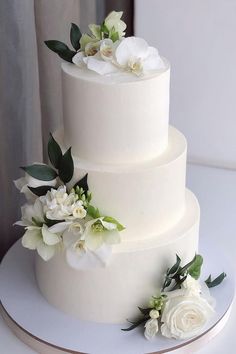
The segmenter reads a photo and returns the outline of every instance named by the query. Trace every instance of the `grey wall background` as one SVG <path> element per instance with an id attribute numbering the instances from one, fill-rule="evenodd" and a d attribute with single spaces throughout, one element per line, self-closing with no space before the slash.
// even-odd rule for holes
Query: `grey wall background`
<path id="1" fill-rule="evenodd" d="M 171 89 L 170 122 L 184 133 L 188 140 L 189 159 L 195 162 L 236 169 L 236 0 L 135 0 L 135 34 L 146 39 L 151 44 L 157 47 L 162 55 L 166 56 L 171 62 Z"/>

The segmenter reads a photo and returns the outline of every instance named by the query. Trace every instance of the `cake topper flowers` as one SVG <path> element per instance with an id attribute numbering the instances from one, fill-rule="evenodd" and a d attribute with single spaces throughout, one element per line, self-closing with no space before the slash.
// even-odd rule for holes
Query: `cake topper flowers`
<path id="1" fill-rule="evenodd" d="M 144 39 L 136 37 L 129 37 L 125 38 L 125 33 L 126 25 L 121 19 L 123 12 L 112 11 L 105 19 L 101 25 L 91 24 L 89 26 L 90 33 L 81 34 L 79 27 L 75 24 L 71 24 L 70 39 L 74 50 L 69 49 L 67 45 L 59 41 L 52 40 L 44 41 L 48 48 L 57 53 L 63 59 L 76 65 L 81 68 L 86 68 L 95 72 L 101 75 L 105 75 L 123 71 L 132 73 L 138 76 L 151 71 L 164 69 L 165 65 L 159 54 L 157 49 L 148 45 Z"/>
<path id="2" fill-rule="evenodd" d="M 122 331 L 130 331 L 141 325 L 144 325 L 144 336 L 149 340 L 154 338 L 159 331 L 164 337 L 182 340 L 191 338 L 199 334 L 214 313 L 215 301 L 210 295 L 209 288 L 219 285 L 227 275 L 222 272 L 216 279 L 212 280 L 210 275 L 204 283 L 199 281 L 203 259 L 201 255 L 197 255 L 188 263 L 182 267 L 180 258 L 177 254 L 176 262 L 171 268 L 167 269 L 164 279 L 162 288 L 159 293 L 151 298 L 146 308 L 138 308 L 141 313 L 141 317 L 134 321 L 129 321 L 131 325 Z"/>
<path id="3" fill-rule="evenodd" d="M 16 186 L 26 197 L 28 202 L 21 208 L 22 219 L 15 224 L 25 227 L 25 232 L 22 239 L 22 245 L 27 248 L 34 250 L 46 261 L 50 260 L 57 252 L 64 249 L 67 261 L 72 267 L 77 268 L 100 266 L 108 263 L 112 250 L 112 245 L 116 244 L 120 242 L 120 232 L 125 228 L 113 217 L 101 215 L 98 209 L 91 204 L 92 195 L 88 187 L 87 174 L 75 184 L 73 188 L 69 188 L 68 185 L 72 178 L 74 173 L 74 165 L 70 148 L 63 154 L 60 147 L 51 134 L 48 144 L 48 153 L 51 164 L 51 166 L 44 164 L 35 164 L 21 168 L 25 171 L 25 176 L 15 181 Z"/>

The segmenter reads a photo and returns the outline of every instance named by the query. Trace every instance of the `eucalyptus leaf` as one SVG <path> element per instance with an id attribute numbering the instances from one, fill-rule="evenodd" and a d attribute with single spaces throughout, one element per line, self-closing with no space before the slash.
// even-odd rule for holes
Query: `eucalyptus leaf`
<path id="1" fill-rule="evenodd" d="M 176 274 L 178 271 L 180 267 L 181 259 L 176 253 L 176 263 L 167 271 L 167 275 L 172 275 L 172 276 Z"/>
<path id="2" fill-rule="evenodd" d="M 62 157 L 62 153 L 61 149 L 59 145 L 54 138 L 50 132 L 50 137 L 48 143 L 48 155 L 51 162 L 53 166 L 57 169 L 59 168 L 60 162 Z"/>
<path id="3" fill-rule="evenodd" d="M 56 189 L 54 187 L 46 185 L 46 187 L 44 184 L 43 186 L 35 187 L 33 187 L 27 186 L 30 191 L 34 194 L 38 196 L 42 196 L 46 195 L 46 193 L 52 189 Z"/>
<path id="4" fill-rule="evenodd" d="M 100 214 L 99 209 L 94 207 L 95 206 L 89 205 L 87 209 L 87 214 L 93 218 L 94 219 L 96 219 L 100 217 Z"/>
<path id="5" fill-rule="evenodd" d="M 60 57 L 66 61 L 71 62 L 72 64 L 72 59 L 73 57 L 76 53 L 76 51 L 74 51 L 70 50 L 68 46 L 64 43 L 60 41 L 54 40 L 49 40 L 44 42 L 48 48 L 59 55 L 59 57 Z"/>
<path id="6" fill-rule="evenodd" d="M 200 255 L 196 255 L 196 257 L 194 263 L 189 267 L 188 272 L 193 278 L 197 280 L 198 279 L 199 279 L 201 273 L 201 269 L 203 262 L 203 257 Z"/>
<path id="7" fill-rule="evenodd" d="M 86 175 L 75 184 L 73 188 L 76 189 L 76 187 L 82 188 L 84 192 L 88 192 L 89 189 L 87 181 L 88 175 L 87 173 Z"/>
<path id="8" fill-rule="evenodd" d="M 205 282 L 208 287 L 208 288 L 212 288 L 216 286 L 217 286 L 222 283 L 226 276 L 227 276 L 226 273 L 222 272 L 220 275 L 213 280 L 212 279 L 211 275 L 210 274 L 208 278 L 207 278 Z"/>
<path id="9" fill-rule="evenodd" d="M 195 255 L 193 259 L 183 267 L 179 270 L 178 274 L 180 275 L 184 275 L 189 269 L 192 265 L 193 264 L 195 263 L 197 255 Z"/>
<path id="10" fill-rule="evenodd" d="M 57 173 L 54 169 L 47 165 L 41 164 L 33 164 L 33 165 L 21 167 L 24 171 L 32 177 L 37 178 L 35 179 L 46 181 L 50 181 L 56 178 L 57 177 Z"/>
<path id="11" fill-rule="evenodd" d="M 71 22 L 70 39 L 71 43 L 74 49 L 77 51 L 80 49 L 80 42 L 79 42 L 82 35 L 80 30 L 78 26 L 76 24 L 72 23 Z"/>
<path id="12" fill-rule="evenodd" d="M 124 230 L 126 228 L 121 224 L 117 221 L 117 220 L 112 217 L 108 216 L 105 216 L 103 220 L 107 222 L 115 224 L 117 226 L 117 230 L 120 231 Z"/>
<path id="13" fill-rule="evenodd" d="M 69 148 L 62 157 L 60 161 L 59 168 L 58 170 L 60 179 L 65 183 L 67 183 L 72 179 L 74 172 L 74 165 L 71 153 L 71 148 Z"/>

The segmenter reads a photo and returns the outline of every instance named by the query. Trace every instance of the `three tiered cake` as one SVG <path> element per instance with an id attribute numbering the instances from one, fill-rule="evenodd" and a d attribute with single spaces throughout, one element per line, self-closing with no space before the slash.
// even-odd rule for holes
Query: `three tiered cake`
<path id="1" fill-rule="evenodd" d="M 145 318 L 137 323 L 146 323 L 146 337 L 151 338 L 158 330 L 158 317 L 162 324 L 162 334 L 168 337 L 185 338 L 193 336 L 202 328 L 213 311 L 209 296 L 205 299 L 198 281 L 203 257 L 195 255 L 198 249 L 200 208 L 197 199 L 185 186 L 187 144 L 184 136 L 177 130 L 169 125 L 169 92 L 170 66 L 167 60 L 159 56 L 157 49 L 151 47 L 141 38 L 124 36 L 125 25 L 121 18 L 122 13 L 112 12 L 101 25 L 89 25 L 91 34 L 82 34 L 74 23 L 71 28 L 71 42 L 75 50 L 58 41 L 46 41 L 47 46 L 65 60 L 61 66 L 64 127 L 50 137 L 48 148 L 51 165 L 35 164 L 23 168 L 27 174 L 15 183 L 31 202 L 22 208 L 22 221 L 17 223 L 26 228 L 22 241 L 23 246 L 37 250 L 35 273 L 40 291 L 50 304 L 61 310 L 82 320 L 111 323 L 124 323 L 125 319 L 136 317 L 137 304 Z M 214 286 L 220 283 L 226 274 L 222 274 L 213 284 L 209 277 L 207 286 Z M 180 318 L 178 324 L 168 311 Z M 187 265 L 182 267 L 181 261 Z"/>

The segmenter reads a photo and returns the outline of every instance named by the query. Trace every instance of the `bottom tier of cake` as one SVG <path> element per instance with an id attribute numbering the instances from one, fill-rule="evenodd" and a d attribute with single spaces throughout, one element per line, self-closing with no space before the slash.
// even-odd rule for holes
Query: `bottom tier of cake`
<path id="1" fill-rule="evenodd" d="M 177 225 L 164 234 L 137 242 L 132 241 L 124 242 L 114 247 L 111 261 L 108 266 L 83 270 L 75 270 L 68 265 L 62 252 L 46 263 L 37 255 L 35 269 L 37 282 L 40 290 L 49 303 L 63 311 L 84 320 L 112 323 L 123 323 L 127 319 L 135 318 L 138 313 L 137 306 L 145 307 L 151 296 L 158 294 L 163 281 L 163 277 L 167 268 L 175 263 L 176 253 L 180 256 L 184 263 L 192 259 L 198 248 L 200 208 L 197 199 L 191 192 L 186 190 L 186 208 L 185 215 Z"/>

